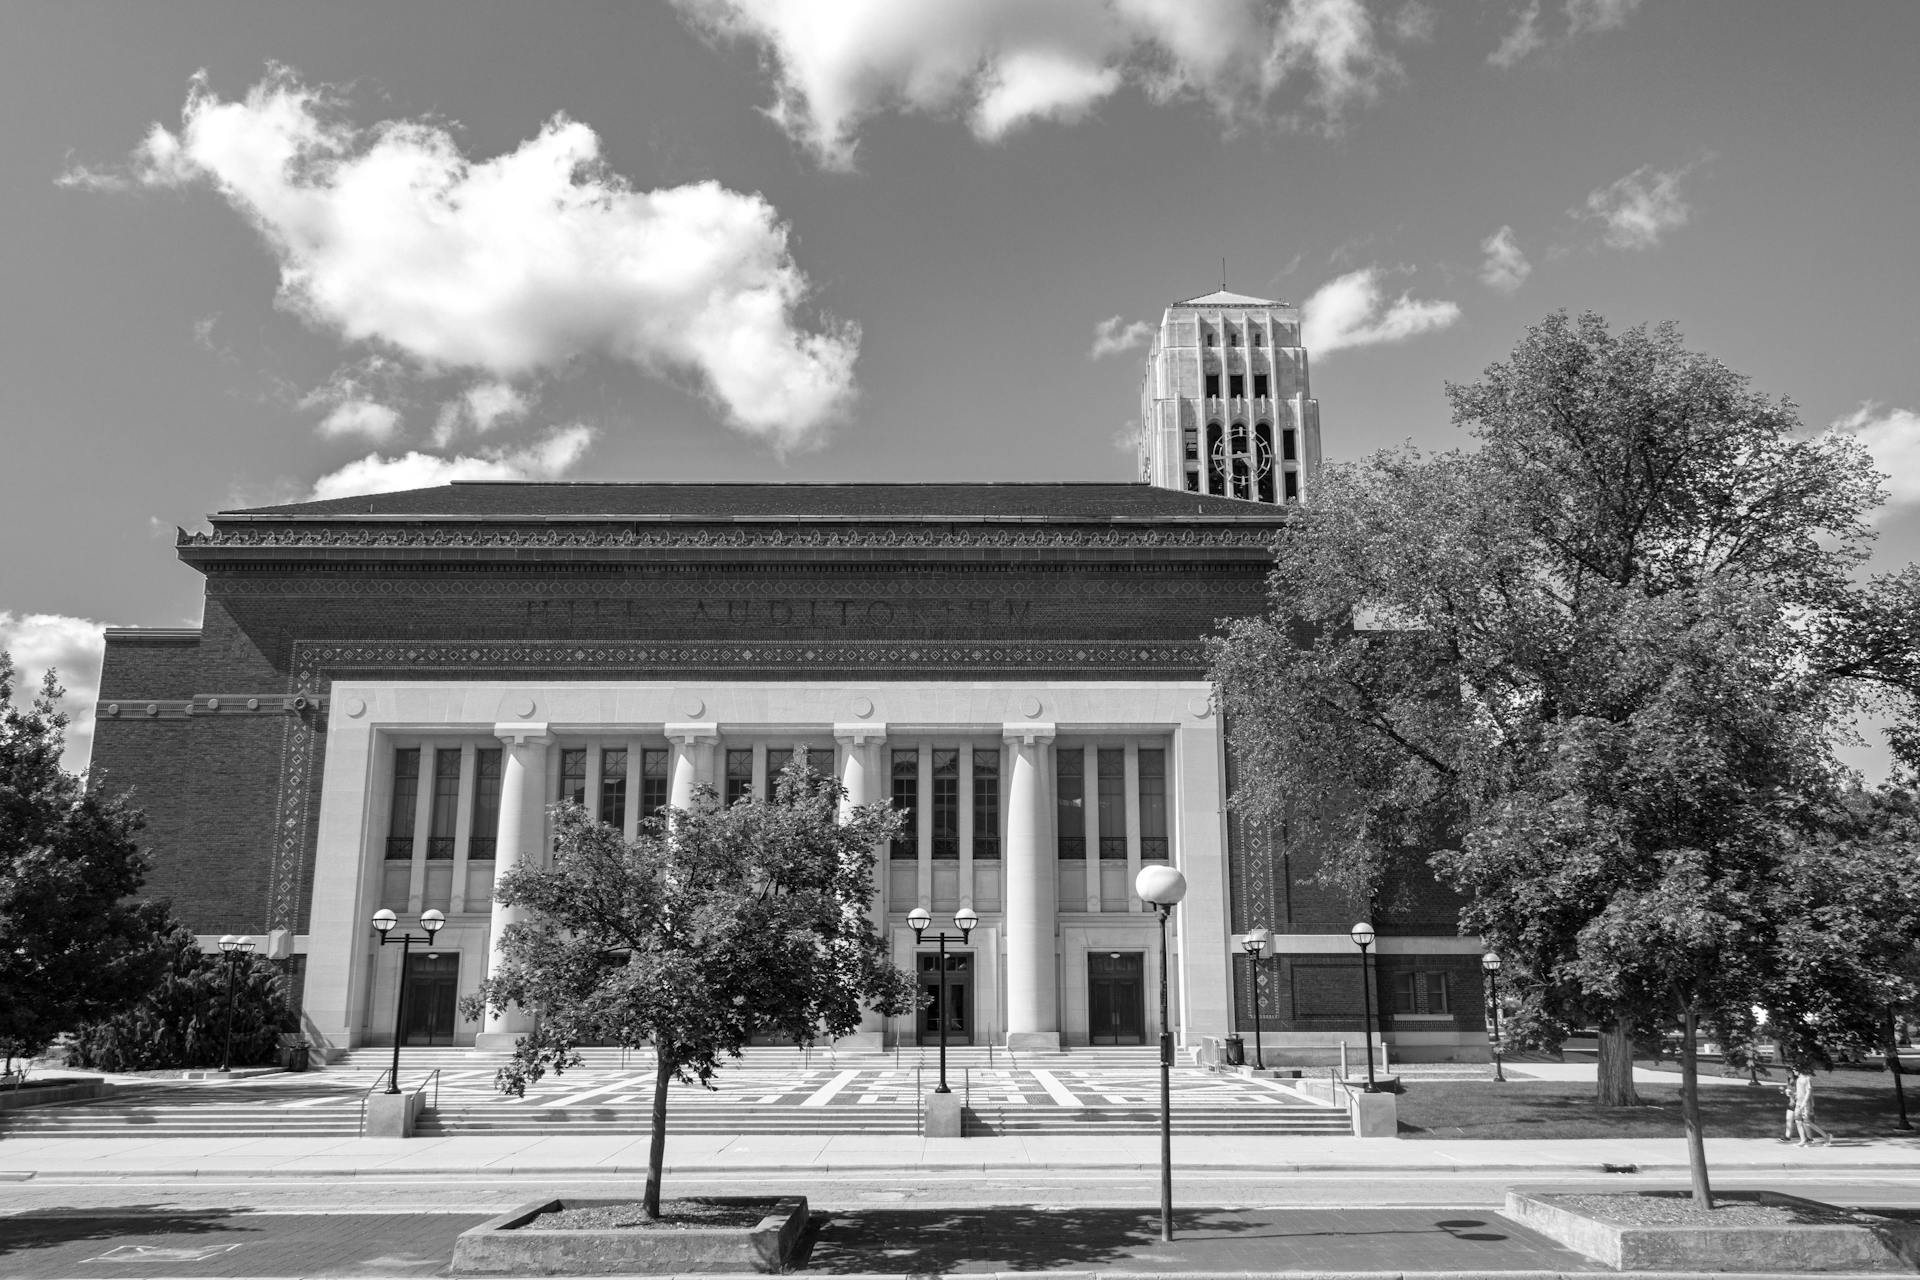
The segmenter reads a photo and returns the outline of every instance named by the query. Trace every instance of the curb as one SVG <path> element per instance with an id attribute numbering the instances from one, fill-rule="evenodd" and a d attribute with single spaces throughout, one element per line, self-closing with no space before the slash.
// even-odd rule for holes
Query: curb
<path id="1" fill-rule="evenodd" d="M 644 1176 L 649 1168 L 643 1163 L 580 1165 L 542 1164 L 467 1165 L 403 1165 L 339 1168 L 238 1169 L 218 1166 L 183 1169 L 0 1169 L 0 1183 L 33 1180 L 93 1181 L 227 1179 L 348 1179 L 360 1177 L 429 1177 L 445 1179 L 504 1177 Z M 663 1165 L 662 1176 L 689 1177 L 744 1174 L 897 1177 L 928 1173 L 967 1173 L 1014 1176 L 1041 1172 L 1083 1174 L 1160 1174 L 1158 1161 L 1119 1163 L 1038 1162 L 1018 1164 L 967 1161 L 918 1163 L 910 1165 L 858 1164 L 735 1164 Z M 1261 1164 L 1260 1174 L 1307 1174 L 1444 1175 L 1518 1177 L 1671 1177 L 1689 1174 L 1688 1163 L 1563 1165 L 1489 1164 L 1384 1165 L 1295 1162 Z M 1790 1172 L 1840 1176 L 1882 1174 L 1911 1167 L 1884 1163 L 1819 1164 L 1761 1163 L 1713 1166 L 1716 1177 Z M 1248 1166 L 1237 1164 L 1176 1164 L 1175 1176 L 1198 1174 L 1248 1176 Z"/>
<path id="2" fill-rule="evenodd" d="M 1595 1276 L 1626 1275 L 1635 1280 L 1782 1280 L 1795 1273 L 1779 1272 L 1611 1271 L 1501 1270 L 1414 1271 L 1410 1270 L 1341 1271 L 1309 1270 L 1077 1270 L 1050 1270 L 1044 1274 L 1057 1280 L 1188 1280 L 1594 1280 Z M 965 1276 L 967 1280 L 1034 1280 L 1035 1271 L 984 1272 L 832 1273 L 835 1280 L 926 1280 L 935 1275 Z M 658 1273 L 599 1275 L 595 1280 L 765 1280 L 762 1273 Z M 1888 1280 L 1889 1272 L 1821 1272 L 1818 1280 Z M 302 1280 L 298 1273 L 277 1275 L 204 1277 L 180 1276 L 171 1280 Z M 363 1273 L 362 1280 L 417 1280 L 418 1271 L 384 1277 L 376 1272 Z M 552 1280 L 545 1275 L 489 1275 L 486 1280 Z"/>

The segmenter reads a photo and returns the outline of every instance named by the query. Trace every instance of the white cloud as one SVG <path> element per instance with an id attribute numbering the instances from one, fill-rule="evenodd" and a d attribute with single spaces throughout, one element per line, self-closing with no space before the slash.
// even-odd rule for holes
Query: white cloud
<path id="1" fill-rule="evenodd" d="M 486 432 L 502 421 L 513 421 L 525 416 L 531 406 L 528 398 L 508 382 L 486 382 L 471 386 L 462 397 L 467 415 L 479 431 Z"/>
<path id="2" fill-rule="evenodd" d="M 690 23 L 713 38 L 747 43 L 760 51 L 776 87 L 770 117 L 830 167 L 850 168 L 862 124 L 887 110 L 965 116 L 977 137 L 992 141 L 1034 121 L 1075 121 L 1130 82 L 1160 101 L 1201 100 L 1229 121 L 1264 119 L 1279 123 L 1333 125 L 1347 109 L 1372 100 L 1400 66 L 1381 44 L 1364 0 L 908 0 L 672 0 Z M 1404 39 L 1419 38 L 1428 25 L 1413 6 L 1387 32 Z M 1299 85 L 1299 104 L 1280 104 L 1280 91 Z"/>
<path id="3" fill-rule="evenodd" d="M 317 427 L 321 435 L 333 438 L 355 435 L 376 441 L 385 441 L 395 434 L 401 423 L 401 415 L 390 407 L 369 400 L 349 399 L 336 404 Z"/>
<path id="4" fill-rule="evenodd" d="M 1565 7 L 1569 24 L 1569 36 L 1576 36 L 1589 31 L 1605 31 L 1622 28 L 1643 0 L 1567 0 Z"/>
<path id="5" fill-rule="evenodd" d="M 1097 323 L 1089 358 L 1094 360 L 1123 353 L 1146 344 L 1153 334 L 1153 325 L 1143 321 L 1126 322 L 1123 316 L 1114 315 Z"/>
<path id="6" fill-rule="evenodd" d="M 62 766 L 73 773 L 85 769 L 90 759 L 94 721 L 94 710 L 99 694 L 105 624 L 90 619 L 53 614 L 17 614 L 0 609 L 0 647 L 9 653 L 15 666 L 14 701 L 24 708 L 37 694 L 46 670 L 53 668 L 66 692 L 59 705 L 69 718 Z"/>
<path id="7" fill-rule="evenodd" d="M 1865 401 L 1852 413 L 1833 422 L 1831 429 L 1851 435 L 1872 454 L 1877 469 L 1886 474 L 1890 507 L 1920 506 L 1920 413 L 1909 409 L 1885 408 L 1875 401 Z"/>
<path id="8" fill-rule="evenodd" d="M 1551 42 L 1557 50 L 1584 34 L 1622 28 L 1643 0 L 1566 0 L 1564 7 L 1567 26 L 1564 36 Z M 1509 69 L 1535 52 L 1547 47 L 1550 42 L 1542 26 L 1540 0 L 1529 0 L 1525 7 L 1515 11 L 1514 23 L 1487 59 L 1490 64 Z"/>
<path id="9" fill-rule="evenodd" d="M 1416 300 L 1405 292 L 1390 301 L 1381 287 L 1382 269 L 1371 266 L 1342 275 L 1320 287 L 1302 305 L 1302 343 L 1313 356 L 1322 358 L 1339 349 L 1396 342 L 1453 325 L 1462 313 L 1457 304 L 1449 301 Z"/>
<path id="10" fill-rule="evenodd" d="M 1543 46 L 1545 40 L 1539 25 L 1540 10 L 1538 0 L 1533 0 L 1518 14 L 1514 25 L 1487 59 L 1490 64 L 1504 68 L 1512 67 Z"/>
<path id="11" fill-rule="evenodd" d="M 1479 274 L 1480 280 L 1489 287 L 1501 292 L 1510 294 L 1518 290 L 1531 274 L 1532 266 L 1518 243 L 1511 226 L 1504 225 L 1480 244 L 1485 255 Z"/>
<path id="12" fill-rule="evenodd" d="M 1600 222 L 1604 228 L 1603 241 L 1610 247 L 1623 250 L 1643 250 L 1655 247 L 1666 234 L 1688 223 L 1692 209 L 1680 192 L 1680 182 L 1695 166 L 1690 165 L 1664 172 L 1645 165 L 1608 186 L 1590 192 L 1583 208 L 1572 213 Z"/>
<path id="13" fill-rule="evenodd" d="M 457 480 L 551 480 L 562 476 L 578 462 L 592 441 L 593 432 L 585 425 L 574 425 L 554 431 L 536 443 L 517 450 L 484 450 L 472 456 L 441 457 L 415 451 L 391 458 L 372 453 L 318 479 L 309 497 L 320 500 L 437 486 Z"/>
<path id="14" fill-rule="evenodd" d="M 473 372 L 514 382 L 557 372 L 580 357 L 599 354 L 694 383 L 735 426 L 788 448 L 843 413 L 853 394 L 858 328 L 826 319 L 810 332 L 799 319 L 810 285 L 790 255 L 787 229 L 768 200 L 708 181 L 643 192 L 606 167 L 593 129 L 559 115 L 515 151 L 489 159 L 468 159 L 446 128 L 404 119 L 361 131 L 346 122 L 332 91 L 307 86 L 277 67 L 239 101 L 224 101 L 198 76 L 190 89 L 177 133 L 156 124 L 115 182 L 76 168 L 64 180 L 79 187 L 211 185 L 254 224 L 280 260 L 282 304 L 318 326 L 401 353 L 426 373 Z"/>

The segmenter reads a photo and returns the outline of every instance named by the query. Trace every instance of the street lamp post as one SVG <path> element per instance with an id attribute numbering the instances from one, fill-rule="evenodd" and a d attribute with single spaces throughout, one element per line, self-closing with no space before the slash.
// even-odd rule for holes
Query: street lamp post
<path id="1" fill-rule="evenodd" d="M 1481 958 L 1481 966 L 1487 977 L 1490 990 L 1490 1005 L 1492 1016 L 1492 1029 L 1491 1044 L 1495 1069 L 1494 1081 L 1504 1082 L 1501 1053 L 1499 1013 L 1498 975 L 1502 966 L 1502 960 L 1496 951 L 1488 950 Z"/>
<path id="2" fill-rule="evenodd" d="M 1272 935 L 1265 928 L 1258 928 L 1247 934 L 1242 942 L 1243 950 L 1250 956 L 1250 987 L 1255 1029 L 1256 1070 L 1264 1071 L 1264 1064 L 1261 1041 L 1262 1037 L 1259 980 L 1259 967 Z"/>
<path id="3" fill-rule="evenodd" d="M 386 1095 L 398 1095 L 401 1091 L 397 1084 L 401 1040 L 403 1032 L 406 985 L 406 959 L 413 944 L 431 945 L 434 936 L 445 924 L 444 914 L 431 908 L 420 916 L 420 925 L 426 931 L 423 937 L 408 933 L 396 936 L 391 933 L 398 922 L 393 910 L 383 908 L 375 913 L 372 922 L 380 937 L 380 945 L 396 942 L 402 946 L 402 958 L 398 976 L 392 1064 Z"/>
<path id="4" fill-rule="evenodd" d="M 222 937 L 219 942 L 220 949 L 224 954 L 226 986 L 225 1045 L 220 1073 L 230 1075 L 231 1067 L 232 1027 L 235 986 L 235 967 L 238 961 L 254 949 L 256 943 L 250 938 L 230 934 Z"/>
<path id="5" fill-rule="evenodd" d="M 1901 1131 L 1911 1131 L 1913 1126 L 1909 1119 L 1902 1085 L 1903 1066 L 1900 1059 L 1898 1040 L 1899 1032 L 1893 1008 L 1890 1004 L 1887 1009 L 1887 1060 L 1898 1108 L 1899 1116 L 1894 1128 Z"/>
<path id="6" fill-rule="evenodd" d="M 1368 965 L 1368 952 L 1375 940 L 1375 929 L 1370 923 L 1364 921 L 1354 925 L 1350 931 L 1350 938 L 1360 950 L 1362 967 L 1363 1015 L 1363 1038 L 1366 1050 L 1368 1081 L 1366 1091 L 1372 1093 L 1377 1091 L 1375 1080 L 1372 1046 L 1372 1017 Z"/>
<path id="7" fill-rule="evenodd" d="M 947 1029 L 950 1016 L 947 995 L 946 945 L 950 937 L 943 931 L 935 937 L 939 947 L 938 990 L 937 1014 L 939 1055 L 939 1083 L 934 1093 L 949 1094 L 946 1072 Z M 963 907 L 954 915 L 954 923 L 960 931 L 959 942 L 966 943 L 973 928 L 977 926 L 979 918 L 971 908 Z M 908 916 L 908 923 L 915 933 L 917 941 L 924 939 L 924 932 L 931 922 L 931 915 L 924 907 L 916 907 Z"/>
<path id="8" fill-rule="evenodd" d="M 1170 1076 L 1174 1049 L 1169 1009 L 1167 924 L 1172 908 L 1181 901 L 1187 890 L 1187 880 L 1181 872 L 1165 864 L 1142 867 L 1136 878 L 1135 888 L 1139 898 L 1157 910 L 1160 940 L 1159 1006 L 1160 1026 L 1161 1239 L 1166 1242 L 1173 1240 L 1172 1207 Z"/>

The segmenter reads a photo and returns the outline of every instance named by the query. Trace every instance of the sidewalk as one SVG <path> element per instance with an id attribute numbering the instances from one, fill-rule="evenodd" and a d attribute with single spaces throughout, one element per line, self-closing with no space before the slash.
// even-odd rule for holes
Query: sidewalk
<path id="1" fill-rule="evenodd" d="M 144 1178 L 418 1176 L 441 1178 L 645 1172 L 648 1146 L 646 1136 L 479 1136 L 401 1139 L 323 1138 L 11 1139 L 0 1142 L 0 1180 Z M 677 1176 L 757 1171 L 822 1174 L 1048 1170 L 1147 1171 L 1159 1169 L 1158 1136 L 1017 1136 L 963 1139 L 849 1135 L 668 1135 L 665 1171 Z M 1631 1165 L 1640 1173 L 1672 1173 L 1688 1168 L 1683 1138 L 1500 1141 L 1182 1136 L 1176 1131 L 1172 1144 L 1175 1173 L 1209 1171 L 1447 1173 L 1493 1172 L 1518 1176 L 1614 1172 Z M 1920 1136 L 1842 1140 L 1829 1147 L 1798 1148 L 1768 1139 L 1708 1138 L 1708 1161 L 1717 1174 L 1788 1169 L 1819 1172 L 1908 1171 L 1920 1165 Z"/>

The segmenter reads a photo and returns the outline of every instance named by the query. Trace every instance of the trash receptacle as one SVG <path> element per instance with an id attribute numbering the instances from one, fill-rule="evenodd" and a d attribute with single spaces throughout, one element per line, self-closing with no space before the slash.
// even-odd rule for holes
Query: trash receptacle
<path id="1" fill-rule="evenodd" d="M 1245 1064 L 1244 1040 L 1237 1034 L 1226 1036 L 1223 1042 L 1224 1061 L 1226 1065 L 1238 1067 Z"/>
<path id="2" fill-rule="evenodd" d="M 283 1035 L 280 1039 L 280 1063 L 282 1070 L 293 1072 L 302 1072 L 307 1070 L 310 1064 L 309 1059 L 310 1047 L 303 1037 L 296 1035 Z"/>

